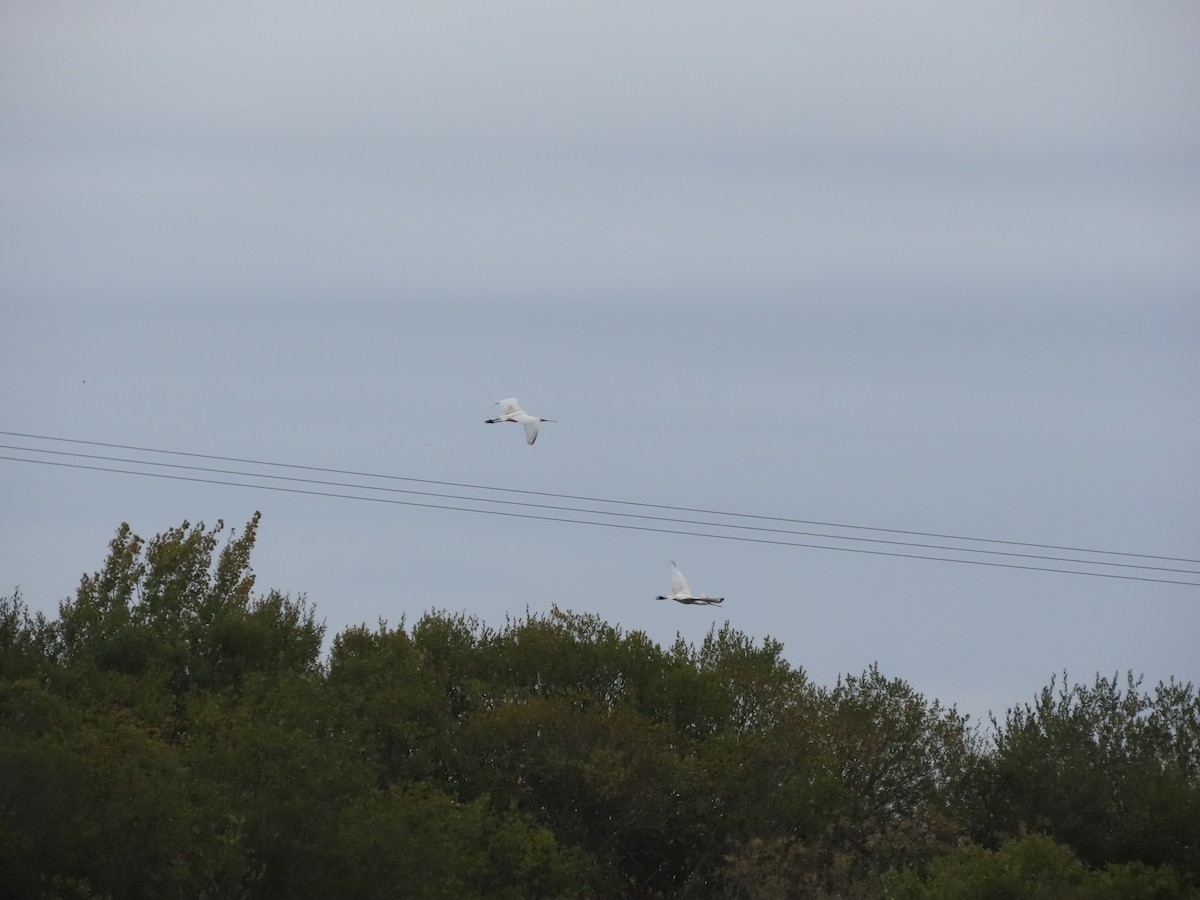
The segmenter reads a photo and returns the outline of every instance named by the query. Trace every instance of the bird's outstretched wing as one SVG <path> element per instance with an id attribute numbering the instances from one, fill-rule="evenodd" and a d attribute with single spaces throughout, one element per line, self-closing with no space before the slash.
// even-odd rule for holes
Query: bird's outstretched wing
<path id="1" fill-rule="evenodd" d="M 535 418 L 530 417 L 523 423 L 526 439 L 528 445 L 533 445 L 537 438 L 539 429 L 539 420 Z"/>
<path id="2" fill-rule="evenodd" d="M 494 405 L 500 407 L 500 416 L 507 416 L 512 414 L 521 412 L 517 398 L 510 398 L 498 401 Z"/>
<path id="3" fill-rule="evenodd" d="M 676 596 L 686 596 L 691 594 L 690 589 L 683 575 L 677 567 L 673 560 L 670 564 L 671 574 L 671 584 L 672 594 Z"/>

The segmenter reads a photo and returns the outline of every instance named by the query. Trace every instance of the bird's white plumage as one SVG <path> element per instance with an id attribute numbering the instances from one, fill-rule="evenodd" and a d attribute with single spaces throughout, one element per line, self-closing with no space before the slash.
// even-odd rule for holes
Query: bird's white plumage
<path id="1" fill-rule="evenodd" d="M 500 415 L 502 418 L 509 415 L 522 412 L 519 406 L 517 398 L 509 398 L 498 401 L 494 405 L 500 406 Z"/>
<path id="2" fill-rule="evenodd" d="M 494 406 L 500 406 L 500 415 L 484 421 L 488 424 L 493 424 L 503 422 L 514 422 L 522 425 L 525 433 L 527 444 L 532 445 L 536 441 L 539 431 L 539 424 L 544 421 L 556 421 L 548 418 L 533 416 L 524 412 L 520 407 L 517 398 L 509 398 L 495 402 Z"/>
<path id="3" fill-rule="evenodd" d="M 537 439 L 539 427 L 539 419 L 522 413 L 520 416 L 514 416 L 515 421 L 519 422 L 523 425 L 528 445 L 532 445 Z"/>
<path id="4" fill-rule="evenodd" d="M 677 567 L 673 560 L 670 565 L 671 579 L 671 587 L 673 595 L 690 595 L 691 591 L 684 576 Z"/>
<path id="5" fill-rule="evenodd" d="M 667 600 L 673 600 L 682 604 L 695 605 L 716 605 L 723 602 L 724 598 L 701 594 L 694 594 L 690 589 L 685 578 L 679 570 L 675 562 L 671 561 L 670 565 L 671 579 L 671 594 L 661 595 L 656 599 Z"/>

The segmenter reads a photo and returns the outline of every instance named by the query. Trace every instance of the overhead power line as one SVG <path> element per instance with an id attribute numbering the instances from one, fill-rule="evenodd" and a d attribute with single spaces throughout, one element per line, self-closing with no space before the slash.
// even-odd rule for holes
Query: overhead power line
<path id="1" fill-rule="evenodd" d="M 1017 564 L 973 559 L 964 559 L 858 548 L 833 546 L 755 537 L 711 533 L 611 522 L 606 522 L 506 511 L 453 506 L 383 497 L 354 495 L 266 484 L 234 482 L 226 480 L 97 466 L 49 460 L 27 459 L 0 455 L 3 460 L 173 480 L 247 488 L 432 509 L 630 530 L 671 534 L 759 544 L 826 550 L 952 563 L 1125 580 L 1195 586 L 1200 587 L 1200 582 Z"/>
<path id="2" fill-rule="evenodd" d="M 188 482 L 192 482 L 386 504 L 618 529 L 681 535 L 768 545 L 827 550 L 912 559 L 1147 582 L 1200 586 L 1200 581 L 1196 581 L 995 561 L 812 543 L 765 537 L 691 530 L 625 522 L 600 521 L 528 512 L 490 509 L 340 492 L 253 482 L 249 483 L 223 479 L 42 459 L 34 459 L 0 455 L 2 460 Z M 229 473 L 203 467 L 175 466 L 179 468 L 222 474 L 236 474 L 255 479 L 266 477 L 315 485 L 350 488 L 368 492 L 382 490 L 371 486 L 250 473 Z M 403 493 L 468 502 L 487 502 L 486 498 L 462 497 L 425 492 L 394 490 L 390 493 Z M 515 504 L 509 501 L 507 505 L 519 505 L 554 511 L 571 511 L 592 515 L 612 515 L 598 510 L 562 508 L 536 504 Z M 692 523 L 715 529 L 730 528 L 722 523 Z M 674 520 L 663 517 L 641 517 L 647 519 L 684 524 L 684 520 Z M 1082 560 L 1062 559 L 1077 565 L 1093 565 L 1097 563 Z M 956 552 L 977 554 L 976 550 L 948 548 Z M 832 540 L 860 540 L 828 535 Z M 1188 570 L 1161 570 L 1199 574 Z"/>
<path id="3" fill-rule="evenodd" d="M 1010 550 L 990 550 L 881 538 L 857 537 L 774 527 L 734 524 L 675 517 L 593 509 L 571 506 L 392 487 L 381 487 L 348 482 L 186 464 L 134 459 L 107 455 L 0 444 L 1 449 L 58 456 L 242 477 L 389 493 L 449 500 L 531 508 L 557 512 L 565 512 L 722 529 L 797 536 L 994 556 L 1187 574 L 1200 576 L 1200 571 L 1182 568 L 1101 560 L 1089 560 L 1053 555 L 1027 553 Z M 95 467 L 107 471 L 128 471 Z"/>
<path id="4" fill-rule="evenodd" d="M 393 481 L 567 500 L 770 522 L 941 539 L 1118 557 L 1186 563 L 1200 565 L 1200 559 L 983 537 L 812 520 L 607 498 L 404 476 L 186 451 L 145 447 L 141 446 L 0 430 L 0 435 L 52 442 L 63 443 L 260 466 Z M 838 540 L 858 540 L 849 536 L 827 535 Z M 1108 564 L 1095 560 L 1074 560 L 1086 564 Z M 960 548 L 949 548 L 963 552 L 984 552 Z M 368 490 L 382 490 L 371 486 L 355 485 Z M 147 461 L 138 461 L 145 464 L 166 465 Z M 934 547 L 923 543 L 915 546 Z M 735 527 L 724 524 L 718 527 Z"/>

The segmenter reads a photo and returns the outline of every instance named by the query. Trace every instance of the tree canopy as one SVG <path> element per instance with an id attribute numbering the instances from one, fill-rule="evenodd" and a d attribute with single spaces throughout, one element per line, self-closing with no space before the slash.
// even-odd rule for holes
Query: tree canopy
<path id="1" fill-rule="evenodd" d="M 325 627 L 307 599 L 256 590 L 250 559 L 259 525 L 257 513 L 241 530 L 185 522 L 146 541 L 120 525 L 104 560 L 51 618 L 31 613 L 18 591 L 0 599 L 0 894 L 16 898 L 593 897 L 694 898 L 1200 898 L 1200 701 L 1192 685 L 1170 681 L 1146 690 L 1132 674 L 1072 685 L 1064 675 L 984 730 L 876 666 L 818 686 L 767 636 L 758 641 L 725 623 L 696 646 L 679 639 L 669 648 L 589 614 L 557 609 L 488 625 L 463 612 L 428 610 L 413 622 L 351 626 L 325 642 Z"/>

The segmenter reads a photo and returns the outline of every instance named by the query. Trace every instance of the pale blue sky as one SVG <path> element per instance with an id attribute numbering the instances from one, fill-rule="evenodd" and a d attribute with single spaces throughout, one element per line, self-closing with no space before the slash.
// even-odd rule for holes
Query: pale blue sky
<path id="1" fill-rule="evenodd" d="M 1199 13 L 1192 2 L 912 4 L 507 3 L 213 3 L 186 11 L 148 2 L 90 5 L 7 2 L 0 13 L 0 414 L 5 430 L 454 481 L 798 518 L 1200 558 L 1200 350 L 1200 106 Z M 781 638 L 790 660 L 824 683 L 871 664 L 977 716 L 1027 699 L 1061 668 L 1080 679 L 1124 669 L 1200 681 L 1200 588 L 1064 576 L 476 516 L 0 462 L 0 587 L 49 612 L 97 565 L 121 520 L 147 536 L 187 519 L 241 524 L 260 508 L 259 587 L 307 594 L 331 629 L 443 607 L 490 621 L 559 603 L 671 642 L 677 630 L 693 641 L 725 618 L 751 635 Z M 510 396 L 555 422 L 530 449 L 516 427 L 484 427 L 491 401 Z M 655 604 L 675 558 L 696 589 L 729 597 L 719 610 Z"/>

